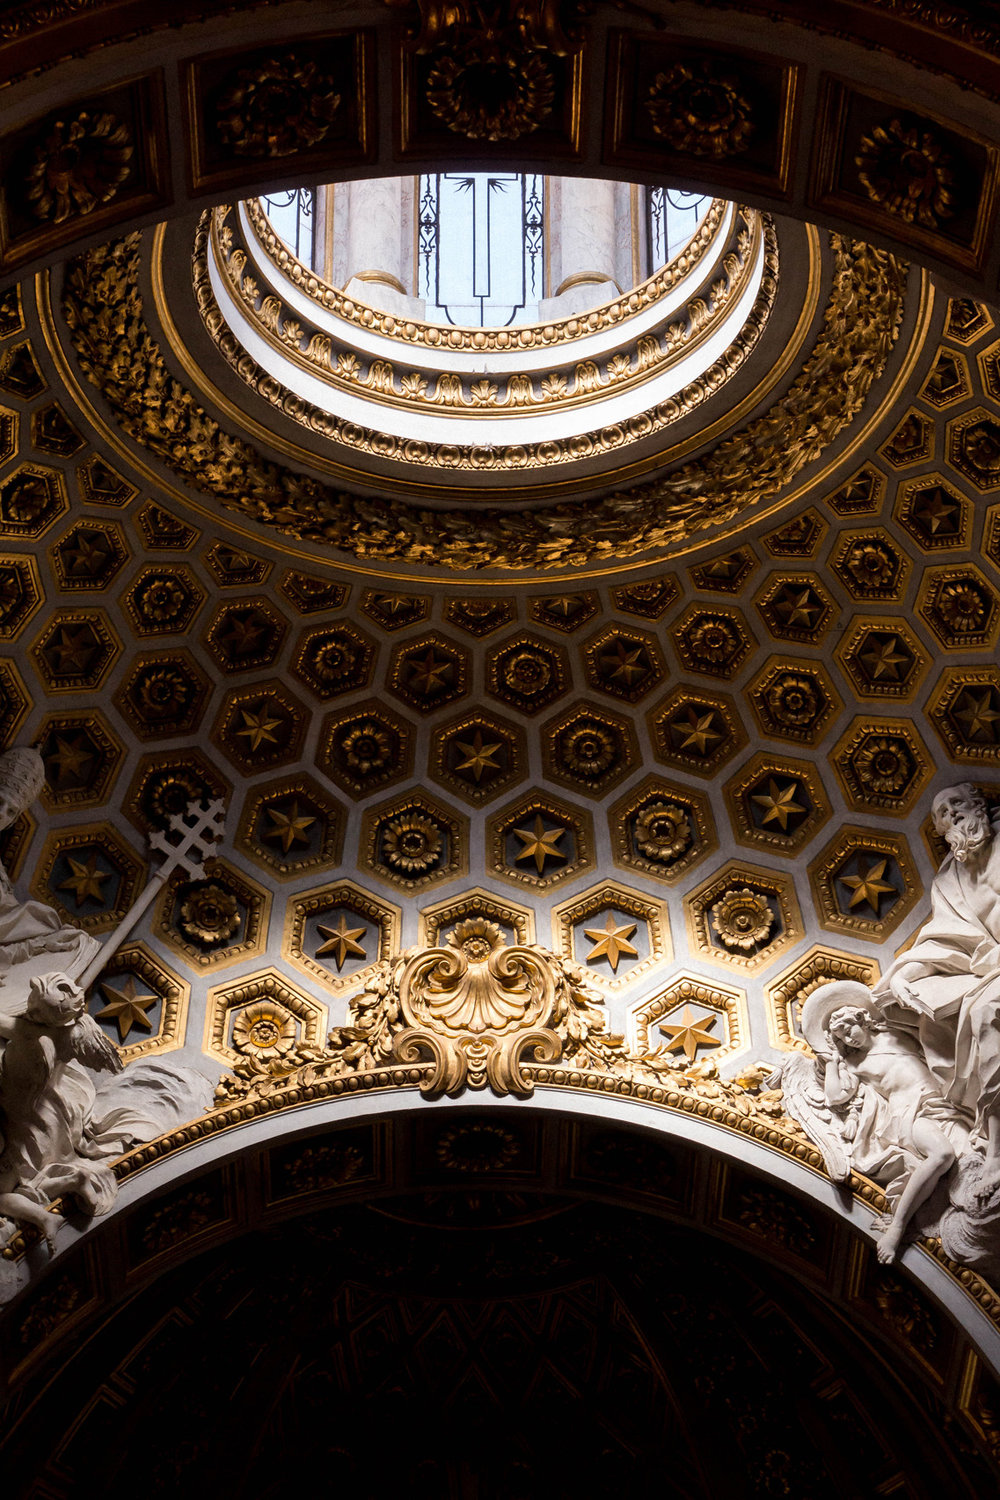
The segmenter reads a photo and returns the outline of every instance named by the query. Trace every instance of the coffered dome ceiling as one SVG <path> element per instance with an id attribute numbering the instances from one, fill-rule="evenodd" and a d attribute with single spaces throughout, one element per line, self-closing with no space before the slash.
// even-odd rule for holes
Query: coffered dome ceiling
<path id="1" fill-rule="evenodd" d="M 309 311 L 246 198 L 278 179 L 266 129 L 223 101 L 272 68 L 261 9 L 239 60 L 208 37 L 178 61 L 185 105 L 134 71 L 94 88 L 137 151 L 101 126 L 101 201 L 58 200 L 39 152 L 30 199 L 10 188 L 0 215 L 5 290 L 0 301 L 0 720 L 4 745 L 37 744 L 47 772 L 40 803 L 0 837 L 0 858 L 22 888 L 100 938 L 111 933 L 154 865 L 147 839 L 192 801 L 222 799 L 227 831 L 202 881 L 176 873 L 93 987 L 89 1010 L 127 1059 L 172 1052 L 213 1077 L 320 1044 L 378 963 L 413 944 L 536 943 L 579 965 L 600 998 L 609 1033 L 731 1084 L 802 1046 L 800 1003 L 827 978 L 876 979 L 924 920 L 940 850 L 928 822 L 932 793 L 966 778 L 1000 802 L 1000 329 L 995 313 L 995 153 L 965 117 L 930 108 L 944 84 L 928 71 L 928 110 L 943 139 L 927 202 L 887 189 L 861 144 L 894 118 L 865 59 L 841 79 L 836 38 L 813 77 L 809 35 L 781 57 L 745 49 L 746 106 L 761 124 L 744 156 L 739 94 L 724 149 L 702 151 L 655 121 L 662 43 L 595 25 L 608 108 L 581 133 L 582 64 L 554 53 L 552 119 L 506 150 L 476 137 L 468 158 L 679 182 L 719 193 L 705 278 L 680 294 L 668 273 L 551 334 L 536 324 L 514 348 L 462 335 L 446 349 L 361 303 L 320 295 Z M 311 81 L 291 181 L 328 181 L 455 159 L 455 128 L 422 104 L 423 53 L 408 60 L 396 138 L 374 108 L 374 30 L 321 37 L 310 64 L 277 58 Z M 818 121 L 816 159 L 793 171 L 801 120 Z M 328 139 L 317 77 L 348 105 Z M 7 161 L 27 159 L 31 121 L 12 128 Z M 994 58 L 983 46 L 976 99 L 989 95 Z M 185 162 L 171 201 L 166 160 Z"/>
<path id="2" fill-rule="evenodd" d="M 963 775 L 990 785 L 1000 739 L 1000 505 L 997 329 L 984 306 L 941 296 L 927 277 L 854 243 L 779 225 L 775 305 L 744 367 L 671 423 L 651 481 L 550 502 L 546 467 L 536 461 L 515 492 L 497 467 L 457 506 L 437 455 L 438 486 L 420 507 L 372 464 L 349 491 L 340 435 L 244 360 L 213 347 L 189 279 L 163 274 L 181 246 L 197 253 L 232 212 L 114 242 L 6 295 L 1 375 L 7 459 L 2 484 L 6 740 L 38 743 L 48 774 L 37 834 L 25 818 L 7 836 L 7 859 L 38 896 L 97 934 L 111 930 L 147 871 L 146 836 L 193 797 L 222 797 L 229 807 L 227 837 L 209 883 L 172 882 L 92 1007 L 129 1054 L 180 1047 L 230 1062 L 248 1043 L 247 1005 L 269 995 L 286 1006 L 289 1037 L 318 1038 L 378 958 L 477 916 L 578 960 L 605 996 L 615 1028 L 646 1028 L 692 1058 L 729 1062 L 797 1044 L 798 1002 L 823 975 L 875 976 L 922 917 L 937 851 L 925 823 L 932 791 Z"/>
<path id="3" fill-rule="evenodd" d="M 230 510 L 255 523 L 253 533 L 313 542 L 342 559 L 462 573 L 631 566 L 687 548 L 707 531 L 720 540 L 751 517 L 803 500 L 810 477 L 830 479 L 877 425 L 921 354 L 930 312 L 930 289 L 915 276 L 907 310 L 907 268 L 863 245 L 761 220 L 761 215 L 720 203 L 705 227 L 686 297 L 678 302 L 689 252 L 621 301 L 556 324 L 465 335 L 466 349 L 431 344 L 432 328 L 373 313 L 342 297 L 320 322 L 290 296 L 295 284 L 270 260 L 247 210 L 219 210 L 198 223 L 101 248 L 68 267 L 58 294 L 43 290 L 42 318 L 72 382 L 84 374 L 108 404 L 122 452 L 170 484 L 209 494 L 211 513 Z M 194 253 L 194 288 L 167 284 L 163 265 L 181 263 Z"/>

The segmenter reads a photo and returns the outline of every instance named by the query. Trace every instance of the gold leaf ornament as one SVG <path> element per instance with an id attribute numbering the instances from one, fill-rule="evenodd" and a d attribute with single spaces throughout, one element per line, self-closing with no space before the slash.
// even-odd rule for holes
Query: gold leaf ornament
<path id="1" fill-rule="evenodd" d="M 667 863 L 681 856 L 691 844 L 692 832 L 690 820 L 685 810 L 673 804 L 657 800 L 641 811 L 635 822 L 634 837 L 637 848 L 649 858 L 658 862 Z"/>
<path id="2" fill-rule="evenodd" d="M 294 1044 L 296 1033 L 295 1019 L 282 1008 L 269 1001 L 262 1001 L 248 1007 L 239 1013 L 234 1023 L 232 1037 L 234 1047 L 241 1053 L 263 1057 L 276 1057 L 289 1051 Z"/>
<path id="3" fill-rule="evenodd" d="M 207 880 L 195 886 L 181 905 L 179 923 L 181 930 L 186 937 L 208 947 L 219 947 L 234 936 L 240 925 L 240 909 L 235 897 L 216 883 Z"/>
<path id="4" fill-rule="evenodd" d="M 855 162 L 859 169 L 859 180 L 873 203 L 908 223 L 916 223 L 935 230 L 943 220 L 954 216 L 952 188 L 951 156 L 946 152 L 940 139 L 925 123 L 906 126 L 896 117 L 874 128 L 870 134 L 862 137 Z"/>
<path id="5" fill-rule="evenodd" d="M 685 1015 L 675 1030 L 682 1040 L 652 1052 L 630 1050 L 623 1036 L 610 1035 L 603 1003 L 583 965 L 537 945 L 506 945 L 500 926 L 478 915 L 457 922 L 443 947 L 412 948 L 375 964 L 363 990 L 350 998 L 347 1024 L 330 1030 L 324 1047 L 294 1044 L 281 1055 L 267 1055 L 244 1044 L 245 1051 L 216 1088 L 216 1103 L 221 1109 L 255 1100 L 299 1100 L 299 1088 L 341 1091 L 347 1075 L 370 1073 L 389 1085 L 419 1088 L 426 1099 L 488 1088 L 498 1095 L 530 1096 L 537 1081 L 579 1087 L 584 1076 L 598 1075 L 616 1087 L 669 1088 L 784 1131 L 795 1134 L 799 1129 L 782 1115 L 780 1090 L 764 1091 L 765 1072 L 753 1069 L 731 1082 L 722 1081 L 712 1061 L 691 1062 L 691 1045 L 722 1045 L 711 1033 L 714 1016 L 693 1023 L 696 1039 Z M 516 1153 L 503 1126 L 467 1127 L 464 1123 L 442 1136 L 442 1159 L 457 1170 L 482 1171 L 504 1168 Z M 262 1041 L 270 1038 L 273 1004 L 259 1007 Z"/>
<path id="6" fill-rule="evenodd" d="M 707 61 L 700 64 L 681 62 L 658 74 L 649 90 L 645 103 L 654 133 L 673 150 L 695 156 L 719 157 L 737 154 L 746 149 L 753 132 L 750 104 L 738 90 L 734 80 L 719 73 Z"/>
<path id="7" fill-rule="evenodd" d="M 552 71 L 537 51 L 501 48 L 496 43 L 486 39 L 461 46 L 445 44 L 438 48 L 427 77 L 427 101 L 434 116 L 450 130 L 476 140 L 515 140 L 536 130 L 551 112 L 555 91 Z"/>
<path id="8" fill-rule="evenodd" d="M 747 887 L 727 890 L 711 909 L 711 923 L 723 944 L 731 950 L 750 952 L 769 939 L 774 923 L 774 915 L 765 896 Z"/>
<path id="9" fill-rule="evenodd" d="M 87 215 L 100 205 L 111 201 L 129 174 L 133 145 L 127 126 L 112 114 L 83 111 L 71 121 L 54 121 L 35 145 L 32 164 L 26 173 L 26 195 L 35 216 L 41 220 L 60 223 L 71 217 Z"/>
<path id="10" fill-rule="evenodd" d="M 342 99 L 315 60 L 290 53 L 283 57 L 273 58 L 256 67 L 239 69 L 216 103 L 216 120 L 219 136 L 238 156 L 278 157 L 318 145 L 329 134 Z"/>
<path id="11" fill-rule="evenodd" d="M 832 296 L 810 357 L 782 398 L 735 437 L 664 477 L 587 502 L 565 501 L 524 511 L 491 505 L 475 511 L 434 509 L 368 495 L 362 500 L 275 465 L 243 439 L 222 429 L 172 375 L 145 321 L 140 283 L 142 237 L 136 234 L 88 253 L 68 266 L 62 306 L 82 370 L 101 391 L 126 434 L 220 504 L 284 533 L 363 557 L 434 563 L 458 570 L 584 565 L 594 557 L 630 556 L 685 538 L 775 493 L 822 450 L 860 410 L 894 343 L 902 314 L 906 268 L 870 247 L 835 238 Z M 346 423 L 335 434 L 352 442 L 368 439 Z M 841 377 L 845 367 L 857 371 L 849 383 Z"/>

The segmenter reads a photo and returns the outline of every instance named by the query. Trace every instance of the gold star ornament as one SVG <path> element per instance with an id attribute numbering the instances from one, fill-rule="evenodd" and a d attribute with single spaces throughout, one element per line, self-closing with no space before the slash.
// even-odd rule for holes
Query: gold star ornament
<path id="1" fill-rule="evenodd" d="M 299 801 L 294 800 L 287 812 L 270 807 L 266 809 L 267 815 L 273 825 L 263 833 L 263 839 L 280 843 L 283 853 L 287 855 L 295 844 L 308 844 L 309 838 L 306 830 L 316 822 L 316 818 L 300 812 Z"/>
<path id="2" fill-rule="evenodd" d="M 46 765 L 56 769 L 57 787 L 62 787 L 74 781 L 82 782 L 89 766 L 95 758 L 92 749 L 88 747 L 85 736 L 77 734 L 72 740 L 56 735 L 56 750 L 46 758 Z"/>
<path id="3" fill-rule="evenodd" d="M 563 826 L 546 831 L 541 815 L 536 814 L 532 830 L 514 829 L 515 836 L 522 841 L 523 847 L 514 858 L 517 862 L 534 858 L 537 874 L 541 877 L 547 858 L 565 862 L 567 854 L 555 847 L 567 831 Z"/>
<path id="4" fill-rule="evenodd" d="M 316 950 L 315 957 L 320 958 L 329 955 L 333 956 L 339 973 L 348 957 L 366 957 L 366 949 L 357 940 L 363 936 L 367 929 L 365 924 L 355 929 L 348 929 L 346 915 L 342 912 L 336 927 L 329 924 L 317 923 L 317 930 L 326 941 Z"/>
<path id="5" fill-rule="evenodd" d="M 103 905 L 105 899 L 100 884 L 110 878 L 110 873 L 97 869 L 97 852 L 92 852 L 86 862 L 67 855 L 67 861 L 71 874 L 59 884 L 58 890 L 70 890 L 74 894 L 76 907 L 81 906 L 85 900 L 91 899 Z"/>
<path id="6" fill-rule="evenodd" d="M 715 742 L 724 738 L 723 734 L 714 728 L 715 711 L 710 709 L 703 714 L 698 714 L 694 708 L 688 708 L 686 718 L 677 719 L 671 727 L 680 741 L 680 750 L 693 750 L 699 756 L 706 756 Z"/>
<path id="7" fill-rule="evenodd" d="M 667 1039 L 667 1051 L 683 1051 L 688 1062 L 693 1062 L 699 1045 L 715 1047 L 722 1045 L 722 1039 L 710 1034 L 718 1018 L 714 1015 L 709 1015 L 697 1021 L 690 1006 L 686 1004 L 678 1023 L 662 1023 L 659 1029 Z"/>
<path id="8" fill-rule="evenodd" d="M 152 1023 L 146 1012 L 157 1003 L 158 996 L 137 993 L 135 977 L 130 974 L 121 987 L 117 988 L 106 982 L 100 986 L 106 1002 L 104 1009 L 94 1014 L 96 1020 L 115 1021 L 118 1027 L 120 1042 L 124 1042 L 134 1027 L 140 1027 L 148 1032 L 152 1032 Z"/>
<path id="9" fill-rule="evenodd" d="M 850 876 L 838 876 L 839 882 L 847 887 L 851 892 L 848 906 L 850 910 L 864 902 L 868 905 L 875 915 L 879 916 L 881 896 L 888 894 L 896 895 L 895 887 L 883 879 L 888 862 L 886 858 L 871 862 L 863 874 Z"/>
<path id="10" fill-rule="evenodd" d="M 456 772 L 470 774 L 478 785 L 485 771 L 500 770 L 501 766 L 496 759 L 496 753 L 503 748 L 501 742 L 485 742 L 481 731 L 477 730 L 471 741 L 455 741 L 455 748 L 463 758 L 455 767 Z"/>
<path id="11" fill-rule="evenodd" d="M 988 688 L 977 698 L 972 689 L 966 689 L 960 701 L 963 706 L 954 711 L 954 717 L 966 726 L 965 731 L 967 739 L 978 739 L 995 740 L 997 736 L 995 725 L 1000 719 L 1000 712 L 992 706 L 992 695 Z"/>
<path id="12" fill-rule="evenodd" d="M 595 945 L 586 958 L 586 963 L 591 964 L 600 959 L 606 959 L 616 974 L 621 956 L 638 956 L 638 950 L 629 940 L 636 931 L 638 924 L 634 922 L 618 924 L 613 913 L 607 913 L 604 929 L 584 929 L 584 933 Z"/>
<path id="13" fill-rule="evenodd" d="M 278 744 L 278 737 L 275 731 L 282 725 L 282 718 L 271 716 L 265 702 L 255 710 L 240 709 L 244 721 L 243 726 L 236 731 L 237 736 L 246 738 L 249 749 L 252 753 L 265 744 Z"/>
<path id="14" fill-rule="evenodd" d="M 798 783 L 793 780 L 780 789 L 774 778 L 769 778 L 768 789 L 766 793 L 753 794 L 750 800 L 762 810 L 761 825 L 765 826 L 775 821 L 783 832 L 788 832 L 789 820 L 799 814 L 808 811 L 804 805 L 794 800 L 798 787 Z"/>

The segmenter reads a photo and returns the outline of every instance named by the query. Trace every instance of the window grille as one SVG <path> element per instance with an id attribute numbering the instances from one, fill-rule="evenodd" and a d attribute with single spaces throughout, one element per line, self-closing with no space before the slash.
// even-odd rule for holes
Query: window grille
<path id="1" fill-rule="evenodd" d="M 648 274 L 652 274 L 675 257 L 694 234 L 711 203 L 711 197 L 696 193 L 659 187 L 646 189 L 646 230 Z"/>
<path id="2" fill-rule="evenodd" d="M 448 173 L 421 176 L 419 189 L 418 258 L 419 293 L 426 301 L 426 318 L 459 326 L 500 327 L 537 318 L 537 303 L 543 295 L 544 237 L 544 178 L 537 174 L 494 173 L 484 174 Z"/>
<path id="3" fill-rule="evenodd" d="M 275 232 L 292 251 L 298 259 L 311 269 L 315 269 L 314 239 L 315 205 L 316 190 L 309 188 L 284 190 L 261 196 L 260 201 Z"/>

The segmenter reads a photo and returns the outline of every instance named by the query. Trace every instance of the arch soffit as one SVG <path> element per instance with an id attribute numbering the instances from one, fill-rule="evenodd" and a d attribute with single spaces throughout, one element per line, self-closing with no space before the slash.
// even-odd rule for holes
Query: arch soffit
<path id="1" fill-rule="evenodd" d="M 776 212 L 856 234 L 926 265 L 966 292 L 994 301 L 1000 276 L 1000 239 L 994 227 L 1000 207 L 1000 32 L 952 7 L 938 18 L 931 7 L 902 15 L 896 0 L 843 9 L 827 23 L 811 6 L 745 3 L 735 43 L 731 16 L 694 3 L 672 7 L 662 26 L 615 11 L 589 18 L 579 31 L 582 44 L 568 59 L 555 58 L 557 99 L 543 126 L 506 143 L 471 140 L 421 111 L 427 61 L 409 48 L 410 18 L 376 0 L 369 0 L 318 27 L 298 6 L 246 6 L 235 47 L 231 6 L 172 9 L 169 29 L 150 29 L 144 7 L 141 36 L 135 7 L 100 4 L 17 9 L 0 30 L 0 68 L 7 79 L 0 149 L 6 192 L 0 204 L 0 278 L 5 283 L 113 235 L 119 227 L 169 219 L 234 194 L 252 195 L 276 183 L 389 174 L 460 164 L 466 167 L 544 161 L 562 173 L 698 184 Z M 310 55 L 329 58 L 343 123 L 318 141 L 273 149 L 230 132 L 232 147 L 222 144 L 216 115 L 226 88 L 270 60 L 301 56 L 306 41 Z M 659 68 L 672 58 L 743 82 L 751 145 L 720 151 L 682 149 L 648 106 Z M 56 123 L 68 128 L 75 107 L 91 116 L 108 113 L 124 124 L 132 150 L 107 166 L 104 202 L 62 201 L 45 186 Z M 906 146 L 890 129 L 897 116 L 927 152 L 936 195 L 915 203 L 895 169 Z"/>
<path id="2" fill-rule="evenodd" d="M 191 1258 L 233 1239 L 324 1207 L 457 1189 L 559 1195 L 611 1202 L 717 1236 L 764 1260 L 834 1306 L 862 1335 L 892 1349 L 951 1408 L 975 1426 L 1000 1390 L 1000 1304 L 986 1284 L 915 1242 L 905 1247 L 899 1272 L 877 1266 L 869 1233 L 882 1197 L 856 1178 L 854 1194 L 833 1184 L 816 1162 L 796 1159 L 698 1113 L 658 1108 L 633 1097 L 594 1097 L 592 1091 L 540 1087 L 526 1104 L 484 1094 L 441 1099 L 431 1111 L 413 1090 L 365 1091 L 288 1108 L 188 1141 L 189 1130 L 131 1154 L 115 1170 L 124 1177 L 117 1202 L 105 1219 L 66 1229 L 50 1262 L 38 1247 L 20 1263 L 32 1281 L 6 1311 L 5 1377 L 12 1392 L 44 1369 L 48 1361 L 105 1319 L 127 1298 Z"/>

